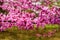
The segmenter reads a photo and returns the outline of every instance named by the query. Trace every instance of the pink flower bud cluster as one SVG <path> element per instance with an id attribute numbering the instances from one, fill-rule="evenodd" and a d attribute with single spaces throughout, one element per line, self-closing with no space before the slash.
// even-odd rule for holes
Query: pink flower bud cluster
<path id="1" fill-rule="evenodd" d="M 35 24 L 37 29 L 38 27 L 42 26 L 43 27 L 47 24 L 60 24 L 60 8 L 55 6 L 51 8 L 50 8 L 47 6 L 41 5 L 39 2 L 39 0 L 33 0 L 35 1 L 31 0 L 0 0 L 0 10 L 1 8 L 4 12 L 4 10 L 9 11 L 7 13 L 5 12 L 6 13 L 0 12 L 0 29 L 1 31 L 7 29 L 8 28 L 12 28 L 10 27 L 16 26 L 20 29 L 28 29 L 26 30 L 30 29 L 33 29 Z M 33 12 L 28 12 L 31 11 Z M 30 11 L 27 11 L 28 10 Z"/>

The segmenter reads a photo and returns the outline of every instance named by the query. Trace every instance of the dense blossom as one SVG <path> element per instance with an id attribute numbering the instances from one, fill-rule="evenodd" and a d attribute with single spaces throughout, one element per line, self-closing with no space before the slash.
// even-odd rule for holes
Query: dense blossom
<path id="1" fill-rule="evenodd" d="M 35 0 L 33 1 L 33 0 L 0 0 L 0 11 L 2 9 L 3 12 L 0 12 L 0 30 L 4 30 L 8 28 L 11 28 L 11 27 L 16 26 L 20 29 L 27 29 L 28 30 L 28 29 L 33 29 L 35 24 L 36 26 L 36 28 L 41 26 L 44 27 L 46 24 L 60 24 L 60 8 L 56 6 L 54 6 L 50 8 L 48 6 L 41 5 L 41 3 L 38 2 L 43 2 L 39 0 Z M 50 1 L 44 0 L 46 3 L 49 3 L 48 5 L 50 5 L 51 4 Z M 56 1 L 56 0 L 55 0 Z M 5 10 L 5 11 L 4 11 Z M 7 11 L 8 11 L 8 12 Z M 3 13 L 4 12 L 4 13 Z"/>

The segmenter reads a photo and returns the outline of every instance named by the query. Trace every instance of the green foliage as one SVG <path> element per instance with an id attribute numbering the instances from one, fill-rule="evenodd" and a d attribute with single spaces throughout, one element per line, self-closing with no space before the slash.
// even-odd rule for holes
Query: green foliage
<path id="1" fill-rule="evenodd" d="M 47 29 L 58 29 L 59 27 L 59 25 L 55 24 L 49 24 L 44 27 Z"/>
<path id="2" fill-rule="evenodd" d="M 55 29 L 59 29 L 59 25 L 55 24 L 56 25 L 49 24 L 51 25 L 46 25 L 45 28 L 39 27 L 41 28 L 36 29 L 36 24 L 35 27 L 33 30 L 17 30 L 19 29 L 15 26 L 11 28 L 6 30 L 7 31 L 0 32 L 0 39 L 4 39 L 5 40 L 5 39 L 8 40 L 51 40 L 47 37 L 44 37 L 40 36 L 42 37 L 37 37 L 36 34 L 41 34 L 41 35 L 45 33 L 49 33 L 47 32 L 52 31 Z M 3 37 L 3 35 L 4 35 L 4 36 Z"/>

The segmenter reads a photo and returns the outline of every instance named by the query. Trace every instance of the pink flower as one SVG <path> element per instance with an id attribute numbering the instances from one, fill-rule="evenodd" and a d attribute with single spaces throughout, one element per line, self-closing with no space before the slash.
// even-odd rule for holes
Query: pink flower
<path id="1" fill-rule="evenodd" d="M 41 37 L 42 35 L 38 33 L 36 35 L 37 37 Z"/>

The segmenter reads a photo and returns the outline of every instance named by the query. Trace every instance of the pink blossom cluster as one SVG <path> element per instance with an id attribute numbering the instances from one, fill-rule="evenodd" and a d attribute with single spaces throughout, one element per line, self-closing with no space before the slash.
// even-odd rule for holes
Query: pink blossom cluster
<path id="1" fill-rule="evenodd" d="M 43 27 L 47 24 L 60 24 L 60 8 L 56 6 L 49 8 L 48 6 L 40 5 L 42 4 L 38 2 L 40 2 L 40 0 L 0 0 L 0 9 L 3 11 L 5 10 L 4 14 L 3 12 L 1 12 L 0 13 L 0 29 L 1 31 L 7 29 L 8 28 L 12 28 L 10 27 L 16 26 L 20 29 L 28 29 L 26 30 L 31 29 L 33 29 L 35 24 L 37 29 L 38 28 L 41 26 Z M 8 12 L 7 13 L 7 11 L 8 11 Z M 30 11 L 32 12 L 29 12 Z"/>

